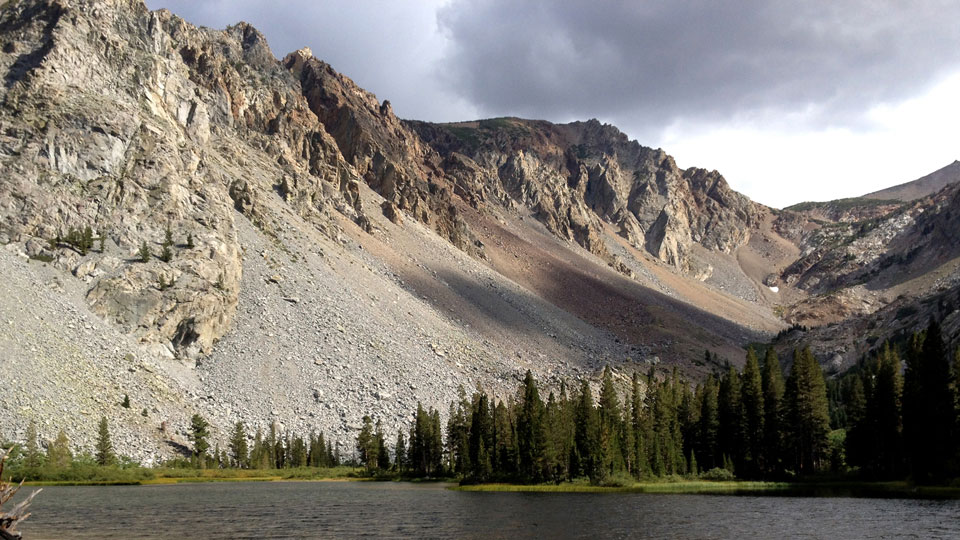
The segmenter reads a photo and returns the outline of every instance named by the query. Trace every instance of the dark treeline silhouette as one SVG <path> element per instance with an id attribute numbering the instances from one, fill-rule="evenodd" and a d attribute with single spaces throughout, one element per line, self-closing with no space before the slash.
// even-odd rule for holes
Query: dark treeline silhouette
<path id="1" fill-rule="evenodd" d="M 419 406 L 407 439 L 400 433 L 391 462 L 380 425 L 367 416 L 357 444 L 361 464 L 372 472 L 396 471 L 406 476 L 456 476 L 467 482 L 503 481 L 529 483 L 558 482 L 586 478 L 595 484 L 610 484 L 675 475 L 691 476 L 703 473 L 710 478 L 778 479 L 808 478 L 825 474 L 854 474 L 873 479 L 910 477 L 918 483 L 941 483 L 955 475 L 960 458 L 955 442 L 958 423 L 957 388 L 960 370 L 946 350 L 936 324 L 912 338 L 906 357 L 906 373 L 902 375 L 899 354 L 888 345 L 877 355 L 829 384 L 809 348 L 795 351 L 789 372 L 785 377 L 775 350 L 767 348 L 762 361 L 750 347 L 742 372 L 732 366 L 694 386 L 676 372 L 658 379 L 653 373 L 620 380 L 606 367 L 596 400 L 586 381 L 574 390 L 563 384 L 544 399 L 536 380 L 529 371 L 513 396 L 498 402 L 481 389 L 468 396 L 464 389 L 452 404 L 443 433 L 438 411 Z M 713 356 L 714 365 L 724 364 Z"/>
<path id="2" fill-rule="evenodd" d="M 771 348 L 762 366 L 751 348 L 742 374 L 731 367 L 718 379 L 712 376 L 694 388 L 676 372 L 659 380 L 652 371 L 644 377 L 634 374 L 622 396 L 609 366 L 604 372 L 596 401 L 586 381 L 573 391 L 563 384 L 543 400 L 536 379 L 528 372 L 514 397 L 496 402 L 481 389 L 469 396 L 461 389 L 460 398 L 451 404 L 445 435 L 442 439 L 438 412 L 418 407 L 415 424 L 410 431 L 408 444 L 399 436 L 392 468 L 410 476 L 453 475 L 470 482 L 505 481 L 534 483 L 588 478 L 592 483 L 600 484 L 671 475 L 690 475 L 713 470 L 750 478 L 781 477 L 791 473 L 802 475 L 825 469 L 830 463 L 829 420 L 825 380 L 818 364 L 808 350 L 796 353 L 791 373 L 785 382 L 778 359 Z M 363 462 L 371 470 L 380 468 L 370 453 L 386 451 L 372 428 L 372 420 L 366 417 L 364 430 L 358 440 Z"/>
<path id="3" fill-rule="evenodd" d="M 943 484 L 960 473 L 960 405 L 957 400 L 960 386 L 960 351 L 950 352 L 945 345 L 939 324 L 932 322 L 925 331 L 913 334 L 900 351 L 887 343 L 872 357 L 863 359 L 859 364 L 830 384 L 832 426 L 846 431 L 846 461 L 851 468 L 865 478 L 881 480 L 908 478 L 919 484 Z"/>

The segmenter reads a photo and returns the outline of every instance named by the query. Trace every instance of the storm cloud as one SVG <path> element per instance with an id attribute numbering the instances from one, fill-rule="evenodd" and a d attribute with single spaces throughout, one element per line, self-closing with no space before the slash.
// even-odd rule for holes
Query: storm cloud
<path id="1" fill-rule="evenodd" d="M 866 110 L 879 103 L 896 102 L 924 90 L 960 67 L 960 2 L 832 1 L 758 1 L 724 2 L 702 1 L 645 2 L 608 1 L 578 2 L 491 0 L 455 0 L 440 10 L 438 20 L 449 41 L 440 69 L 444 82 L 486 114 L 512 114 L 552 119 L 594 117 L 616 119 L 627 125 L 663 126 L 680 119 L 723 122 L 739 117 L 802 114 L 805 121 L 825 125 L 855 125 Z"/>
<path id="2" fill-rule="evenodd" d="M 400 117 L 442 122 L 511 115 L 562 122 L 595 118 L 615 125 L 645 145 L 664 147 L 682 165 L 719 169 L 735 188 L 762 202 L 779 207 L 804 200 L 854 196 L 920 177 L 959 158 L 955 135 L 960 124 L 960 3 L 955 0 L 726 1 L 388 0 L 146 0 L 151 9 L 167 7 L 192 23 L 221 28 L 244 19 L 262 31 L 279 57 L 304 46 L 381 99 L 389 99 Z"/>

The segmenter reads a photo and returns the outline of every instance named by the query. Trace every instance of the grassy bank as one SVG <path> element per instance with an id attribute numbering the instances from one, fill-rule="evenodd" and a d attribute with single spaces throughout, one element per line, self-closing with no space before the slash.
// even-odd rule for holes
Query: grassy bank
<path id="1" fill-rule="evenodd" d="M 284 481 L 303 481 L 348 480 L 361 479 L 361 469 L 342 466 L 331 468 L 262 469 L 197 469 L 175 468 L 126 468 L 100 467 L 83 472 L 67 470 L 34 476 L 25 485 L 38 486 L 118 485 L 146 485 L 211 482 Z"/>
<path id="2" fill-rule="evenodd" d="M 540 484 L 536 485 L 504 484 L 500 483 L 457 486 L 451 489 L 462 491 L 493 492 L 526 492 L 549 493 L 634 493 L 687 494 L 736 493 L 740 492 L 749 493 L 772 492 L 788 490 L 793 486 L 789 483 L 769 482 L 725 481 L 719 482 L 691 480 L 689 481 L 663 482 L 640 482 L 629 485 L 615 486 L 598 486 L 585 483 Z"/>
<path id="3" fill-rule="evenodd" d="M 642 482 L 619 486 L 597 486 L 586 483 L 571 483 L 530 485 L 497 483 L 456 486 L 450 489 L 461 491 L 478 492 L 564 493 L 639 493 L 662 494 L 715 494 L 738 495 L 819 497 L 921 498 L 936 499 L 960 499 L 960 487 L 940 486 L 916 486 L 901 482 L 781 482 L 680 480 L 671 482 Z"/>

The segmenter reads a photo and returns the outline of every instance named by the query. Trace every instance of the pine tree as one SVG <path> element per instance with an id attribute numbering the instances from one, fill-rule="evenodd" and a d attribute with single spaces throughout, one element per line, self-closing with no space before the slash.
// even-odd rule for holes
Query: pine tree
<path id="1" fill-rule="evenodd" d="M 193 458 L 200 468 L 206 468 L 207 452 L 210 447 L 208 440 L 209 434 L 209 424 L 203 417 L 198 414 L 194 414 L 191 419 L 191 438 L 193 442 Z"/>
<path id="2" fill-rule="evenodd" d="M 440 414 L 438 410 L 431 408 L 429 412 L 429 417 L 428 444 L 430 468 L 431 473 L 438 475 L 444 474 L 443 463 L 443 436 L 440 418 Z"/>
<path id="3" fill-rule="evenodd" d="M 365 415 L 362 420 L 362 427 L 356 441 L 356 448 L 358 453 L 360 464 L 370 471 L 376 468 L 377 450 L 374 437 L 372 420 L 369 415 Z"/>
<path id="4" fill-rule="evenodd" d="M 463 387 L 459 385 L 458 390 L 459 399 L 450 404 L 447 427 L 448 454 L 450 458 L 450 468 L 456 474 L 462 475 L 467 473 L 470 467 L 470 455 L 469 448 L 470 431 L 469 410 L 471 406 L 467 398 Z"/>
<path id="5" fill-rule="evenodd" d="M 233 466 L 237 468 L 248 468 L 248 451 L 247 438 L 243 421 L 238 421 L 235 425 L 229 444 Z"/>
<path id="6" fill-rule="evenodd" d="M 410 438 L 410 455 L 411 467 L 417 476 L 429 476 L 439 473 L 442 466 L 442 439 L 441 434 L 435 432 L 439 431 L 439 414 L 436 414 L 438 424 L 434 427 L 433 414 L 424 409 L 419 402 Z"/>
<path id="7" fill-rule="evenodd" d="M 517 419 L 517 439 L 519 454 L 519 463 L 521 478 L 528 482 L 539 482 L 545 477 L 544 463 L 546 443 L 544 420 L 544 405 L 540 397 L 536 382 L 528 369 L 522 385 L 522 392 Z"/>
<path id="8" fill-rule="evenodd" d="M 98 436 L 96 444 L 96 462 L 103 467 L 115 464 L 116 457 L 114 453 L 109 430 L 108 422 L 106 417 L 102 417 L 99 423 L 98 430 Z"/>
<path id="9" fill-rule="evenodd" d="M 390 469 L 390 459 L 381 422 L 378 418 L 376 425 L 374 440 L 377 448 L 377 454 L 376 467 L 381 471 L 386 471 Z"/>
<path id="10" fill-rule="evenodd" d="M 93 232 L 91 226 L 86 226 L 83 231 L 82 235 L 82 239 L 80 249 L 82 255 L 86 255 L 93 245 Z"/>
<path id="11" fill-rule="evenodd" d="M 266 458 L 268 464 L 266 468 L 270 468 L 275 469 L 282 468 L 282 451 L 278 453 L 277 450 L 277 444 L 281 445 L 282 450 L 282 444 L 278 439 L 276 422 L 271 422 L 269 429 L 268 434 L 264 442 Z"/>
<path id="12" fill-rule="evenodd" d="M 36 425 L 32 419 L 27 428 L 25 436 L 26 440 L 25 449 L 25 466 L 34 469 L 42 467 L 44 463 L 44 457 L 40 450 Z"/>
<path id="13" fill-rule="evenodd" d="M 406 443 L 402 430 L 398 430 L 397 439 L 395 445 L 394 456 L 395 454 L 394 465 L 397 472 L 402 475 L 404 474 L 407 468 L 407 460 Z"/>
<path id="14" fill-rule="evenodd" d="M 61 428 L 55 440 L 48 445 L 46 462 L 47 466 L 58 469 L 64 469 L 70 467 L 73 459 L 73 455 L 69 443 L 69 439 Z"/>
<path id="15" fill-rule="evenodd" d="M 295 436 L 290 443 L 290 467 L 297 468 L 306 467 L 308 464 L 308 448 L 302 436 Z"/>
<path id="16" fill-rule="evenodd" d="M 787 380 L 784 397 L 785 405 L 785 419 L 790 445 L 794 469 L 799 475 L 812 474 L 826 465 L 829 457 L 829 415 L 825 383 L 822 371 L 808 347 L 801 351 L 795 351 L 794 362 Z"/>
<path id="17" fill-rule="evenodd" d="M 151 253 L 148 245 L 146 241 L 143 241 L 139 250 L 138 255 L 141 262 L 145 263 L 149 262 L 151 257 Z"/>
<path id="18" fill-rule="evenodd" d="M 250 464 L 251 468 L 262 469 L 267 469 L 271 467 L 270 462 L 269 453 L 264 442 L 261 429 L 258 427 L 255 435 L 253 448 L 250 454 Z"/>
<path id="19" fill-rule="evenodd" d="M 890 478 L 900 477 L 903 454 L 902 431 L 902 401 L 903 381 L 900 372 L 900 358 L 886 343 L 880 355 L 875 386 L 866 407 L 867 414 L 873 419 L 875 438 L 874 449 L 875 455 L 873 468 L 879 477 Z"/>
<path id="20" fill-rule="evenodd" d="M 903 396 L 903 420 L 904 440 L 908 443 L 907 456 L 914 479 L 918 484 L 942 483 L 950 476 L 950 461 L 955 457 L 954 436 L 957 418 L 956 401 L 951 384 L 951 373 L 949 357 L 943 342 L 940 327 L 935 321 L 931 321 L 923 338 L 915 337 L 907 360 Z"/>
<path id="21" fill-rule="evenodd" d="M 493 471 L 493 465 L 491 461 L 491 454 L 493 438 L 493 420 L 489 405 L 489 399 L 487 395 L 479 391 L 475 395 L 473 400 L 468 441 L 469 453 L 469 462 L 471 466 L 471 475 L 474 479 L 482 481 L 490 477 Z"/>
<path id="22" fill-rule="evenodd" d="M 690 474 L 695 474 L 693 471 L 695 464 L 692 459 L 698 444 L 700 413 L 702 406 L 700 399 L 691 389 L 690 385 L 685 382 L 681 383 L 681 395 L 680 408 L 678 412 L 680 427 L 682 444 L 680 449 L 685 455 L 691 458 L 687 463 Z"/>
<path id="23" fill-rule="evenodd" d="M 634 477 L 638 479 L 649 471 L 649 466 L 647 450 L 645 442 L 645 424 L 644 419 L 645 413 L 643 396 L 641 392 L 640 381 L 639 375 L 635 372 L 632 377 L 631 384 L 631 400 L 630 405 L 632 430 L 634 435 L 633 454 L 634 459 L 633 470 Z"/>
<path id="24" fill-rule="evenodd" d="M 499 401 L 493 410 L 493 453 L 491 460 L 494 473 L 503 476 L 511 476 L 517 471 L 517 465 L 516 433 L 511 413 L 502 401 Z"/>
<path id="25" fill-rule="evenodd" d="M 875 438 L 875 424 L 872 417 L 867 416 L 867 399 L 864 388 L 864 380 L 869 380 L 874 377 L 873 372 L 851 375 L 852 382 L 847 383 L 843 406 L 846 411 L 846 416 L 849 427 L 846 437 L 846 454 L 851 465 L 860 465 L 869 470 L 871 465 L 873 454 L 872 442 Z"/>
<path id="26" fill-rule="evenodd" d="M 785 390 L 785 384 L 781 367 L 775 350 L 771 347 L 767 349 L 764 361 L 762 382 L 763 392 L 764 429 L 763 434 L 763 448 L 760 463 L 760 469 L 765 475 L 770 476 L 781 473 L 783 449 L 783 433 L 784 427 L 782 419 L 783 397 Z"/>
<path id="27" fill-rule="evenodd" d="M 731 364 L 721 380 L 718 391 L 718 412 L 719 428 L 718 433 L 720 454 L 726 459 L 730 459 L 739 467 L 742 455 L 740 445 L 743 439 L 742 432 L 743 413 L 740 400 L 740 375 Z"/>
<path id="28" fill-rule="evenodd" d="M 608 364 L 603 373 L 598 406 L 599 434 L 601 449 L 604 460 L 601 464 L 605 469 L 606 474 L 612 474 L 617 470 L 626 469 L 622 454 L 620 440 L 622 419 L 620 415 L 620 406 L 616 390 L 613 383 L 612 372 Z"/>
<path id="29" fill-rule="evenodd" d="M 758 359 L 754 350 L 751 346 L 747 352 L 746 361 L 741 382 L 741 400 L 743 412 L 743 448 L 745 452 L 743 460 L 744 468 L 741 475 L 755 477 L 760 473 L 760 457 L 763 451 L 764 431 L 764 400 L 762 380 Z"/>
<path id="30" fill-rule="evenodd" d="M 718 408 L 718 390 L 715 379 L 711 373 L 703 385 L 702 406 L 700 416 L 699 441 L 700 445 L 696 452 L 700 457 L 701 467 L 705 470 L 709 470 L 722 464 L 718 451 L 718 435 L 719 427 Z"/>
<path id="31" fill-rule="evenodd" d="M 603 458 L 599 442 L 599 422 L 589 385 L 586 381 L 582 381 L 575 412 L 575 442 L 573 456 L 570 468 L 572 474 L 588 476 L 593 483 L 599 483 L 603 478 L 604 471 L 602 466 Z"/>

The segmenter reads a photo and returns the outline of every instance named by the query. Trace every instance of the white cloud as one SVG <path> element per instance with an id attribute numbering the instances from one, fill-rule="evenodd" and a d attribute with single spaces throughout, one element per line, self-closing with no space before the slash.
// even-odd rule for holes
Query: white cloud
<path id="1" fill-rule="evenodd" d="M 781 207 L 807 200 L 824 200 L 856 196 L 921 177 L 960 158 L 960 72 L 942 81 L 925 94 L 900 103 L 876 106 L 867 113 L 868 129 L 856 130 L 845 128 L 810 129 L 790 129 L 790 122 L 774 122 L 770 125 L 748 121 L 721 127 L 682 123 L 664 131 L 655 143 L 674 155 L 681 166 L 699 166 L 719 170 L 734 188 L 765 204 Z"/>

